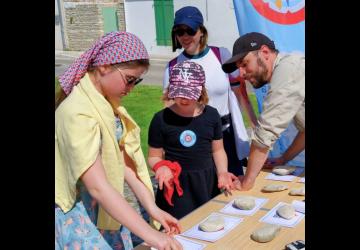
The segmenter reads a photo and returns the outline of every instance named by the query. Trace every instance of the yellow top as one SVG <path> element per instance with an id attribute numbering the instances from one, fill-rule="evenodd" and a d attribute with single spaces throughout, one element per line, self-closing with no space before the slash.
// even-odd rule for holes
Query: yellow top
<path id="1" fill-rule="evenodd" d="M 151 181 L 140 143 L 140 129 L 133 119 L 129 115 L 124 107 L 119 107 L 116 111 L 123 124 L 123 134 L 120 142 L 117 141 L 115 133 L 115 118 L 113 109 L 106 99 L 96 90 L 87 73 L 81 80 L 79 84 L 74 87 L 72 92 L 61 104 L 57 109 L 55 113 L 55 203 L 65 212 L 71 211 L 76 199 L 76 184 L 79 178 L 95 161 L 98 154 L 100 153 L 107 178 L 110 184 L 119 192 L 123 195 L 124 179 L 124 167 L 123 150 L 127 151 L 126 152 L 133 161 L 140 179 L 147 187 L 154 197 Z M 112 230 L 118 230 L 121 225 L 109 215 L 99 206 L 97 226 L 101 229 Z"/>

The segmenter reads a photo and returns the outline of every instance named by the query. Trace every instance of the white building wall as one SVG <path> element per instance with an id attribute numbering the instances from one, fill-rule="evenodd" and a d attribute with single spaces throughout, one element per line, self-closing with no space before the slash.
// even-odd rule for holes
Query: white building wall
<path id="1" fill-rule="evenodd" d="M 210 45 L 227 47 L 232 53 L 233 42 L 239 37 L 234 8 L 232 0 L 174 0 L 174 11 L 189 5 L 197 7 L 202 12 L 204 19 L 204 24 L 208 31 L 209 35 L 208 44 Z M 125 8 L 126 30 L 139 36 L 148 50 L 149 54 L 162 55 L 170 57 L 175 56 L 179 53 L 173 53 L 170 46 L 156 46 L 155 14 L 153 0 L 125 0 Z"/>
<path id="2" fill-rule="evenodd" d="M 174 56 L 175 57 L 178 53 L 173 53 L 170 46 L 157 46 L 156 41 L 156 36 L 155 15 L 154 4 L 153 0 L 141 0 L 143 1 L 135 0 L 125 0 L 124 8 L 125 10 L 126 27 L 126 31 L 133 33 L 139 37 L 144 43 L 150 55 L 162 55 L 168 57 Z"/>
<path id="3" fill-rule="evenodd" d="M 60 18 L 61 18 L 60 15 L 59 10 L 60 6 L 58 6 L 58 2 L 59 1 L 55 0 L 55 49 L 58 50 L 63 50 L 64 47 L 63 44 L 61 31 Z"/>
<path id="4" fill-rule="evenodd" d="M 204 10 L 199 10 L 203 13 L 205 26 L 207 29 L 209 34 L 209 38 L 208 43 L 215 46 L 222 46 L 228 48 L 231 53 L 235 41 L 239 36 L 238 28 L 233 4 L 233 0 L 208 0 L 208 9 L 207 18 Z"/>

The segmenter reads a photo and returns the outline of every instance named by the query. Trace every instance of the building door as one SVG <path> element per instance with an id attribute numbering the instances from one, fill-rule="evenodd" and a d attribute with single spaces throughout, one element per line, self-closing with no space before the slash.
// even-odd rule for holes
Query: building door
<path id="1" fill-rule="evenodd" d="M 157 45 L 162 46 L 170 46 L 171 44 L 171 29 L 173 25 L 174 15 L 174 7 L 173 0 L 154 0 L 154 4 L 156 28 L 156 37 Z"/>
<path id="2" fill-rule="evenodd" d="M 103 22 L 104 34 L 114 31 L 118 31 L 119 30 L 118 25 L 118 21 L 116 5 L 112 7 L 103 7 L 102 10 Z"/>

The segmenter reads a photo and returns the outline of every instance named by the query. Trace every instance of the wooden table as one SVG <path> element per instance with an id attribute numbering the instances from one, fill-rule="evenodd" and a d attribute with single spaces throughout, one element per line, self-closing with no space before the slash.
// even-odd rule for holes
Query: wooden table
<path id="1" fill-rule="evenodd" d="M 291 196 L 288 194 L 290 189 L 303 187 L 306 184 L 298 182 L 300 178 L 305 176 L 305 170 L 300 177 L 296 177 L 292 182 L 288 182 L 269 180 L 265 180 L 265 176 L 269 174 L 270 170 L 262 170 L 256 180 L 255 187 L 248 191 L 234 191 L 232 196 L 225 197 L 225 195 L 221 194 L 215 197 L 180 220 L 183 231 L 187 230 L 207 217 L 210 213 L 217 212 L 238 195 L 251 195 L 257 197 L 262 197 L 270 199 L 252 216 L 239 216 L 245 219 L 240 224 L 230 231 L 227 235 L 213 243 L 190 238 L 189 239 L 207 244 L 206 250 L 231 250 L 235 249 L 248 250 L 259 250 L 264 249 L 276 250 L 285 249 L 285 245 L 296 240 L 305 240 L 305 218 L 300 221 L 294 228 L 282 227 L 280 232 L 272 241 L 265 243 L 259 243 L 252 240 L 250 236 L 253 231 L 261 227 L 264 223 L 258 221 L 262 217 L 276 205 L 280 202 L 290 203 L 294 200 L 304 200 L 304 196 Z M 268 184 L 286 184 L 289 189 L 284 191 L 269 193 L 265 193 L 261 191 L 262 187 Z M 135 248 L 137 250 L 149 250 L 150 248 L 146 246 L 140 245 Z"/>

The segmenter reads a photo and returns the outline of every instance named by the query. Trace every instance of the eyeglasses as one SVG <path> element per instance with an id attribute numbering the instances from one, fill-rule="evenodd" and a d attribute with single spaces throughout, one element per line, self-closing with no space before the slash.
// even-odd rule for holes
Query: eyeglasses
<path id="1" fill-rule="evenodd" d="M 194 36 L 197 32 L 190 28 L 177 28 L 179 29 L 174 29 L 174 34 L 180 37 L 182 36 L 186 33 L 190 36 Z"/>
<path id="2" fill-rule="evenodd" d="M 126 86 L 132 85 L 136 85 L 142 81 L 144 79 L 142 78 L 136 78 L 132 76 L 127 76 L 117 67 L 115 67 L 120 73 L 122 76 L 122 77 L 126 82 Z"/>

